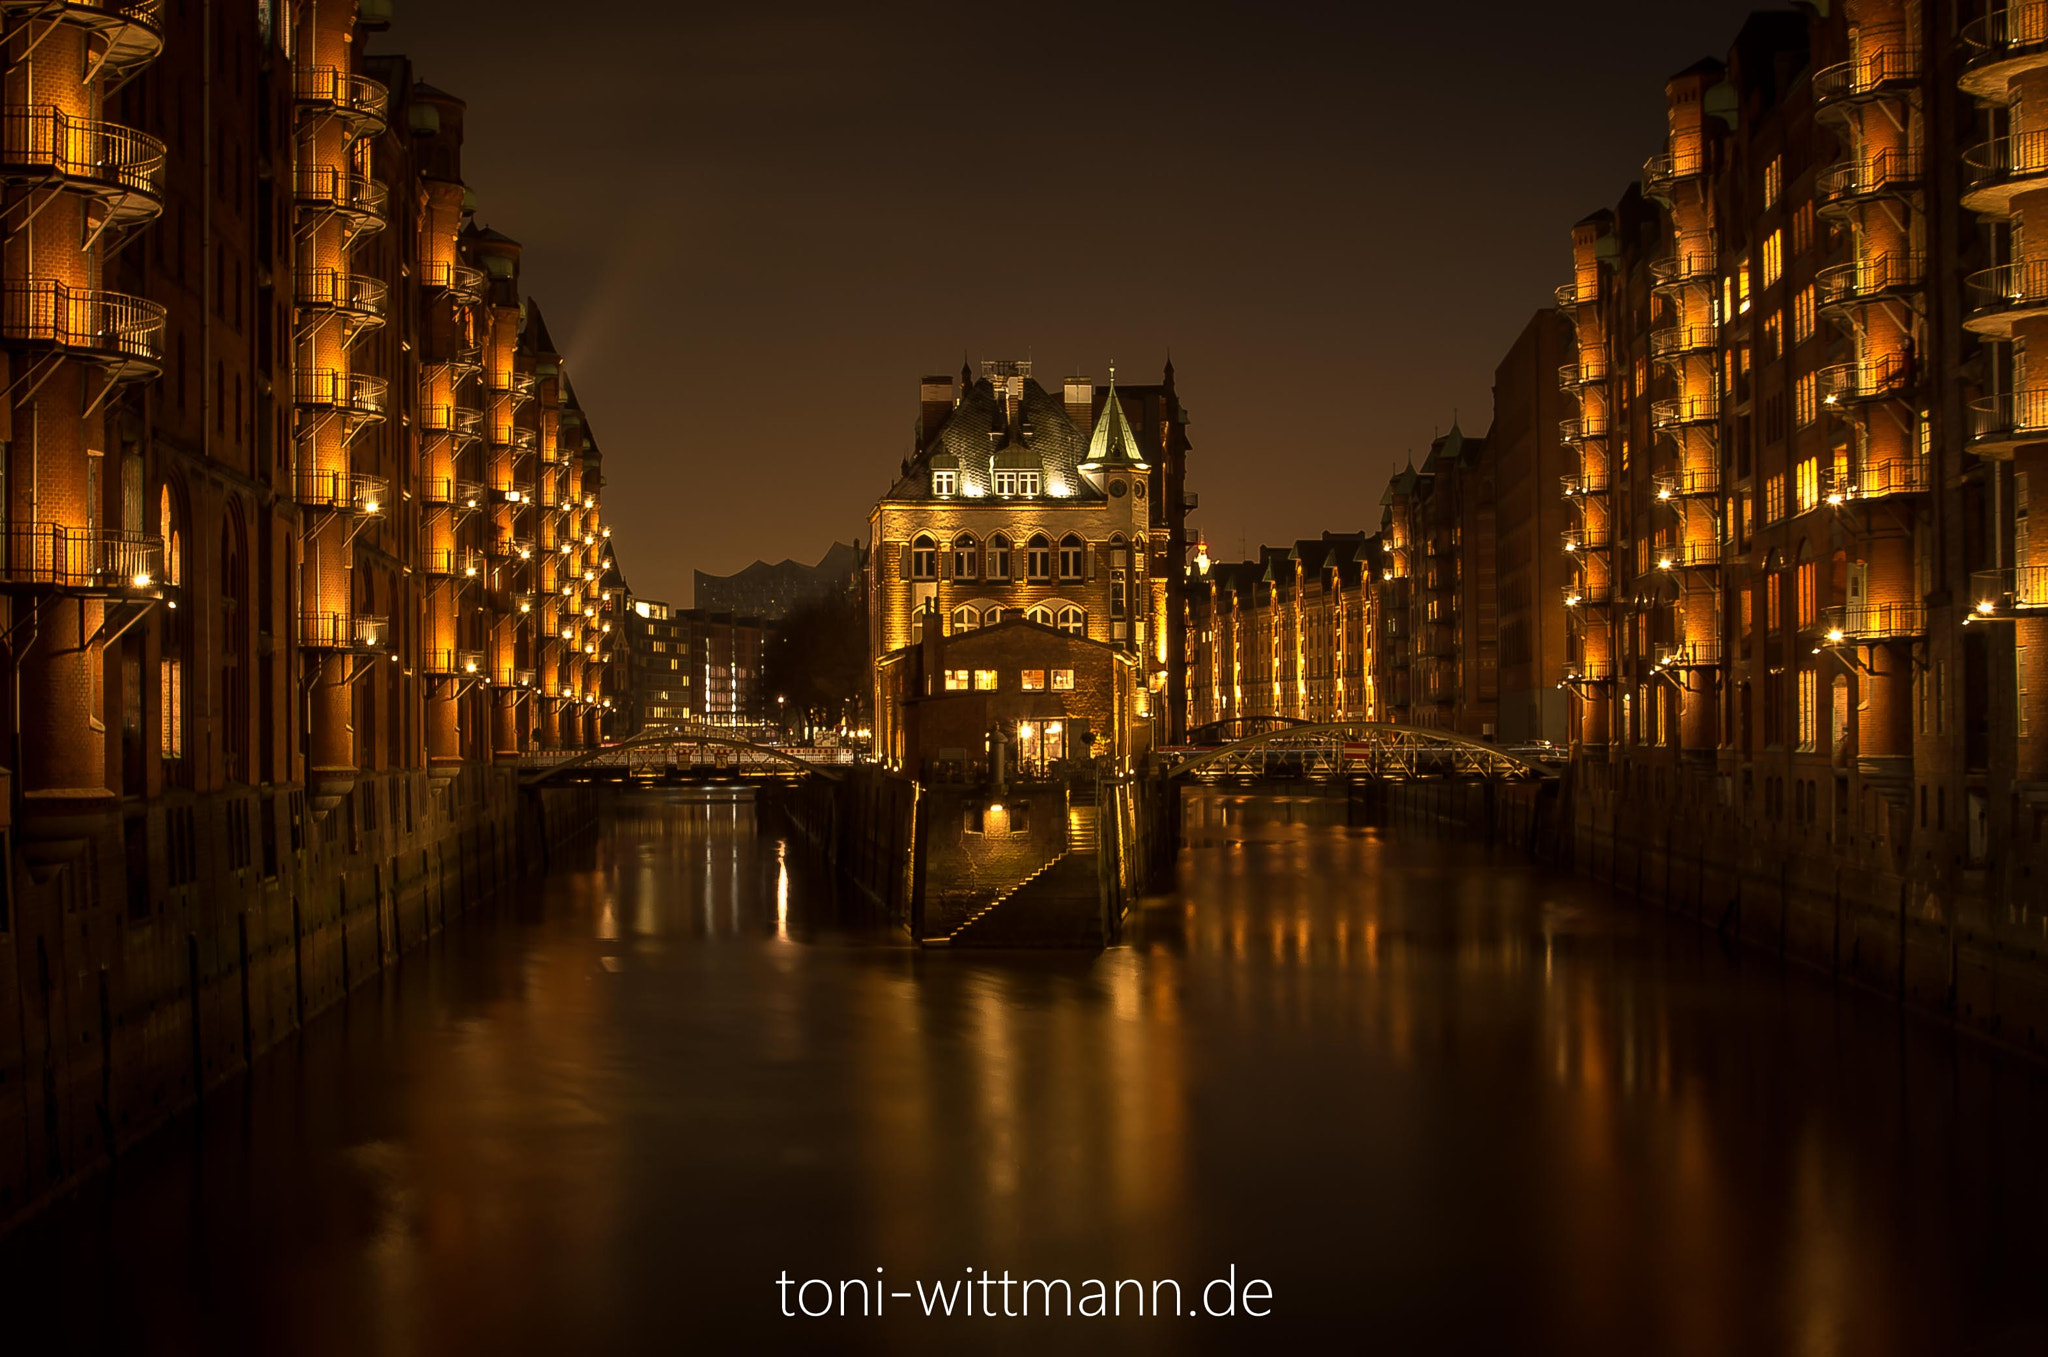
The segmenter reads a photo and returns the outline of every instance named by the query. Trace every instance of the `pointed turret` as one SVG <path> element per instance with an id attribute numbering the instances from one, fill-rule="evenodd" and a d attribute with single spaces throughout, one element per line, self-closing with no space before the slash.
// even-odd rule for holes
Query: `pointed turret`
<path id="1" fill-rule="evenodd" d="M 1090 469 L 1116 464 L 1127 465 L 1140 470 L 1147 468 L 1134 435 L 1123 413 L 1117 395 L 1112 364 L 1108 391 L 1101 414 L 1096 421 L 1090 441 L 1088 454 L 1083 466 Z"/>

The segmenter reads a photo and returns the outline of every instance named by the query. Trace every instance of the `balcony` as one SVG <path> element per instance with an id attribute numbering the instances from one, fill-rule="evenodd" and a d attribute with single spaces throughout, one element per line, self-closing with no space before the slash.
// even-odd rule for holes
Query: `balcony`
<path id="1" fill-rule="evenodd" d="M 123 83 L 141 67 L 158 58 L 163 46 L 162 0 L 3 0 L 0 9 L 10 20 L 18 14 L 32 21 L 56 20 L 86 30 L 98 55 L 98 71 L 113 78 L 116 86 Z"/>
<path id="2" fill-rule="evenodd" d="M 382 421 L 387 407 L 388 385 L 382 378 L 333 369 L 316 369 L 296 373 L 294 383 L 294 397 L 296 405 L 313 411 L 330 412 L 365 423 Z"/>
<path id="3" fill-rule="evenodd" d="M 1665 398 L 1653 401 L 1650 408 L 1652 428 L 1664 432 L 1693 425 L 1713 423 L 1719 419 L 1718 393 L 1709 392 L 1704 394 Z"/>
<path id="4" fill-rule="evenodd" d="M 1559 440 L 1567 446 L 1576 446 L 1588 440 L 1606 437 L 1609 431 L 1609 420 L 1604 411 L 1579 417 L 1561 420 L 1559 424 Z"/>
<path id="5" fill-rule="evenodd" d="M 1725 545 L 1719 540 L 1708 539 L 1683 542 L 1659 548 L 1654 562 L 1656 570 L 1702 569 L 1719 567 L 1724 563 Z"/>
<path id="6" fill-rule="evenodd" d="M 1576 610 L 1589 606 L 1605 605 L 1611 601 L 1611 583 L 1604 580 L 1599 582 L 1585 581 L 1561 587 L 1562 602 L 1568 610 Z"/>
<path id="7" fill-rule="evenodd" d="M 452 383 L 458 383 L 482 370 L 482 350 L 480 345 L 467 345 L 437 356 L 422 356 L 423 378 L 430 382 L 445 378 Z"/>
<path id="8" fill-rule="evenodd" d="M 389 648 L 389 623 L 387 617 L 345 612 L 309 611 L 299 613 L 299 643 L 303 648 L 314 650 L 365 653 L 381 653 Z"/>
<path id="9" fill-rule="evenodd" d="M 1703 637 L 1672 642 L 1659 643 L 1653 667 L 1653 671 L 1680 671 L 1717 668 L 1723 663 L 1720 637 Z"/>
<path id="10" fill-rule="evenodd" d="M 1716 346 L 1718 335 L 1717 327 L 1710 321 L 1688 325 L 1669 325 L 1654 330 L 1649 337 L 1649 352 L 1652 359 L 1662 363 L 1671 363 L 1696 353 L 1711 352 Z"/>
<path id="11" fill-rule="evenodd" d="M 1970 450 L 1982 456 L 2008 458 L 2018 446 L 2048 441 L 2048 388 L 2031 388 L 1975 399 L 1970 402 Z"/>
<path id="12" fill-rule="evenodd" d="M 489 550 L 489 555 L 494 559 L 502 561 L 527 561 L 533 558 L 535 550 L 533 539 L 508 535 L 498 535 L 493 538 Z"/>
<path id="13" fill-rule="evenodd" d="M 1900 299 L 1920 291 L 1925 275 L 1925 255 L 1920 253 L 1888 252 L 1821 269 L 1815 276 L 1819 309 L 1824 312 L 1860 305 Z"/>
<path id="14" fill-rule="evenodd" d="M 388 299 L 388 285 L 381 279 L 333 269 L 305 269 L 296 274 L 296 301 L 301 310 L 320 316 L 330 315 L 339 318 L 351 339 L 364 331 L 384 325 Z"/>
<path id="15" fill-rule="evenodd" d="M 294 179 L 295 197 L 300 207 L 316 214 L 336 213 L 346 218 L 351 231 L 361 233 L 380 231 L 386 223 L 388 190 L 383 183 L 371 177 L 329 165 L 302 163 L 296 167 Z"/>
<path id="16" fill-rule="evenodd" d="M 1575 280 L 1558 286 L 1553 294 L 1558 308 L 1569 310 L 1585 303 L 1591 303 L 1597 300 L 1598 290 L 1596 283 L 1581 283 Z"/>
<path id="17" fill-rule="evenodd" d="M 1921 154 L 1916 148 L 1891 148 L 1862 159 L 1845 160 L 1825 168 L 1816 177 L 1817 209 L 1824 214 L 1845 214 L 1867 200 L 1882 197 L 1896 197 L 1917 191 L 1923 175 Z"/>
<path id="18" fill-rule="evenodd" d="M 456 405 L 436 404 L 423 406 L 419 412 L 422 432 L 448 436 L 462 446 L 477 440 L 482 434 L 482 414 L 477 410 Z"/>
<path id="19" fill-rule="evenodd" d="M 1568 499 L 1576 499 L 1595 494 L 1603 493 L 1610 487 L 1606 471 L 1583 471 L 1579 474 L 1561 476 L 1562 493 Z"/>
<path id="20" fill-rule="evenodd" d="M 534 453 L 538 445 L 538 434 L 536 430 L 527 428 L 499 428 L 494 429 L 491 441 L 494 447 L 510 448 L 516 458 Z"/>
<path id="21" fill-rule="evenodd" d="M 422 266 L 422 286 L 427 289 L 448 292 L 461 304 L 472 305 L 482 302 L 486 285 L 486 275 L 481 268 L 452 262 L 432 262 Z"/>
<path id="22" fill-rule="evenodd" d="M 474 511 L 483 506 L 484 490 L 480 483 L 445 477 L 428 477 L 421 481 L 421 498 L 423 503 L 429 506 L 452 508 L 461 513 Z"/>
<path id="23" fill-rule="evenodd" d="M 1819 369 L 1816 374 L 1821 403 L 1824 407 L 1837 408 L 1890 397 L 1903 391 L 1910 383 L 1910 367 L 1903 354 L 1886 354 L 1880 356 Z"/>
<path id="24" fill-rule="evenodd" d="M 1978 100 L 2004 107 L 2009 101 L 2009 85 L 2016 76 L 2048 67 L 2048 4 L 2032 2 L 2005 5 L 1963 26 L 1960 33 L 1962 68 L 1957 84 Z"/>
<path id="25" fill-rule="evenodd" d="M 163 539 L 142 534 L 48 523 L 9 525 L 0 539 L 5 555 L 0 561 L 0 586 L 10 591 L 37 590 L 95 596 L 161 596 L 163 585 Z"/>
<path id="26" fill-rule="evenodd" d="M 106 204 L 114 227 L 138 226 L 161 215 L 166 151 L 162 140 L 116 123 L 73 117 L 50 105 L 8 106 L 0 117 L 0 168 L 9 177 L 61 183 L 67 188 L 88 194 Z"/>
<path id="27" fill-rule="evenodd" d="M 1903 94 L 1919 81 L 1922 73 L 1921 55 L 1903 28 L 1864 29 L 1858 34 L 1859 56 L 1824 68 L 1813 76 L 1812 89 L 1817 112 L 1846 114 L 1853 107 L 1873 100 Z"/>
<path id="28" fill-rule="evenodd" d="M 1581 361 L 1562 365 L 1558 371 L 1559 390 L 1567 392 L 1575 392 L 1583 387 L 1605 381 L 1610 375 L 1605 355 L 1596 353 L 1589 355 L 1583 355 Z"/>
<path id="29" fill-rule="evenodd" d="M 389 100 L 389 90 L 378 81 L 333 67 L 313 67 L 296 71 L 294 83 L 295 101 L 302 110 L 316 117 L 338 117 L 348 124 L 352 135 L 376 135 L 385 129 Z"/>
<path id="30" fill-rule="evenodd" d="M 1600 552 L 1609 550 L 1610 540 L 1608 529 L 1604 523 L 1567 529 L 1561 534 L 1565 553 L 1573 555 Z"/>
<path id="31" fill-rule="evenodd" d="M 1968 620 L 1992 620 L 2048 610 L 2048 564 L 1973 572 L 1971 578 L 1971 612 Z"/>
<path id="32" fill-rule="evenodd" d="M 296 480 L 296 499 L 303 506 L 339 512 L 375 515 L 385 512 L 390 502 L 388 485 L 383 477 L 343 470 L 301 469 Z"/>
<path id="33" fill-rule="evenodd" d="M 165 308 L 152 301 L 119 293 L 72 288 L 58 281 L 33 278 L 6 284 L 0 295 L 0 338 L 11 348 L 42 348 L 101 365 L 113 382 L 155 378 L 161 372 L 166 316 Z"/>
<path id="34" fill-rule="evenodd" d="M 1610 657 L 1584 657 L 1577 660 L 1568 660 L 1565 677 L 1566 684 L 1612 683 L 1615 677 L 1615 665 Z"/>
<path id="35" fill-rule="evenodd" d="M 1692 149 L 1677 153 L 1668 150 L 1652 156 L 1645 162 L 1642 173 L 1644 193 L 1649 197 L 1669 201 L 1680 184 L 1702 175 L 1706 169 L 1705 157 L 1699 149 Z"/>
<path id="36" fill-rule="evenodd" d="M 1826 501 L 1833 506 L 1849 500 L 1882 498 L 1928 492 L 1932 487 L 1931 467 L 1926 457 L 1892 457 L 1894 458 L 1867 463 L 1856 473 L 1842 477 L 1838 483 L 1832 467 L 1822 470 L 1822 483 Z"/>
<path id="37" fill-rule="evenodd" d="M 1668 502 L 1697 497 L 1716 497 L 1722 488 L 1719 465 L 1707 464 L 1654 476 L 1653 481 L 1656 500 Z"/>
<path id="38" fill-rule="evenodd" d="M 1695 284 L 1712 284 L 1718 267 L 1718 242 L 1714 232 L 1697 232 L 1678 237 L 1672 254 L 1653 260 L 1649 265 L 1653 291 L 1667 294 Z"/>
<path id="39" fill-rule="evenodd" d="M 2035 131 L 1999 138 L 1974 146 L 1963 153 L 1964 181 L 1961 205 L 1967 210 L 1995 218 L 2009 215 L 2013 197 L 2048 184 L 2048 132 Z"/>
<path id="40" fill-rule="evenodd" d="M 1966 302 L 1970 308 L 1963 321 L 1967 330 L 1998 340 L 2011 340 L 2016 323 L 2048 317 L 2048 260 L 2034 260 L 1997 266 L 1971 273 L 1964 280 Z"/>
<path id="41" fill-rule="evenodd" d="M 1927 634 L 1926 608 L 1920 603 L 1895 602 L 1842 605 L 1822 608 L 1816 630 L 1824 645 L 1873 642 L 1917 638 Z"/>

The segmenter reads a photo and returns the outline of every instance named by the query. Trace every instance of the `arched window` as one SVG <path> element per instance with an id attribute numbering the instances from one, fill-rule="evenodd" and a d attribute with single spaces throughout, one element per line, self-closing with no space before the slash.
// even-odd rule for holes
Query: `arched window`
<path id="1" fill-rule="evenodd" d="M 1085 634 L 1086 624 L 1086 616 L 1083 610 L 1075 606 L 1067 605 L 1059 609 L 1057 623 L 1058 629 L 1064 632 L 1079 635 Z"/>
<path id="2" fill-rule="evenodd" d="M 1069 534 L 1062 538 L 1059 547 L 1059 575 L 1062 580 L 1077 580 L 1082 577 L 1083 565 L 1083 547 L 1081 539 L 1077 535 Z"/>
<path id="3" fill-rule="evenodd" d="M 1045 581 L 1050 579 L 1052 574 L 1052 555 L 1050 540 L 1042 534 L 1035 534 L 1027 541 L 1027 574 L 1030 581 Z"/>
<path id="4" fill-rule="evenodd" d="M 987 544 L 987 561 L 986 578 L 992 581 L 1005 581 L 1010 578 L 1011 566 L 1011 541 L 1005 534 L 997 533 L 990 538 Z"/>
<path id="5" fill-rule="evenodd" d="M 1128 568 L 1129 564 L 1127 541 L 1121 533 L 1115 533 L 1109 540 L 1110 563 L 1113 568 L 1121 569 Z"/>
<path id="6" fill-rule="evenodd" d="M 999 606 L 992 606 L 984 610 L 982 617 L 982 626 L 995 626 L 1003 619 L 1004 609 Z"/>
<path id="7" fill-rule="evenodd" d="M 928 535 L 921 534 L 912 542 L 911 555 L 911 578 L 915 580 L 935 580 L 937 576 L 937 550 L 935 540 Z"/>
<path id="8" fill-rule="evenodd" d="M 1128 584 L 1122 571 L 1118 571 L 1113 576 L 1111 588 L 1111 616 L 1114 621 L 1126 620 L 1127 612 Z"/>
<path id="9" fill-rule="evenodd" d="M 977 546 L 975 538 L 971 534 L 963 533 L 954 538 L 952 550 L 952 574 L 955 579 L 973 579 L 978 575 Z"/>
<path id="10" fill-rule="evenodd" d="M 971 606 L 961 606 L 952 611 L 952 631 L 956 634 L 974 630 L 980 625 L 980 615 L 978 610 Z"/>
<path id="11" fill-rule="evenodd" d="M 183 583 L 182 566 L 182 540 L 174 510 L 171 488 L 167 485 L 162 489 L 160 503 L 160 531 L 164 552 L 164 579 L 166 584 L 179 585 Z"/>
<path id="12" fill-rule="evenodd" d="M 1054 611 L 1050 606 L 1042 604 L 1032 606 L 1025 611 L 1026 621 L 1050 627 L 1055 625 L 1055 616 Z"/>

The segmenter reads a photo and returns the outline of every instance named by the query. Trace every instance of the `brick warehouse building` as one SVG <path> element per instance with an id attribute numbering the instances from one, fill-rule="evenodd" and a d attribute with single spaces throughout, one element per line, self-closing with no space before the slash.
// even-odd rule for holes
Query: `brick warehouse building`
<path id="1" fill-rule="evenodd" d="M 872 655 L 877 667 L 875 750 L 886 763 L 914 767 L 914 755 L 883 678 L 884 659 L 917 643 L 931 624 L 952 635 L 1015 618 L 1109 644 L 1139 678 L 1114 751 L 1122 759 L 1175 737 L 1185 712 L 1183 637 L 1179 624 L 1184 597 L 1186 415 L 1176 399 L 1170 362 L 1157 388 L 1098 387 L 1086 376 L 1070 377 L 1057 400 L 1032 378 L 1029 362 L 987 362 L 980 380 L 964 368 L 958 384 L 944 376 L 923 379 L 915 452 L 872 513 L 867 583 Z"/>
<path id="2" fill-rule="evenodd" d="M 460 168 L 463 104 L 415 80 L 405 59 L 364 52 L 388 5 L 346 0 L 230 6 L 162 5 L 153 0 L 5 1 L 4 278 L 0 600 L 8 649 L 7 896 L 0 899 L 0 1087 L 23 1092 L 0 1098 L 0 1218 L 10 1215 L 246 1062 L 506 869 L 515 804 L 511 759 L 525 749 L 587 745 L 610 693 L 611 563 L 598 452 L 537 308 L 520 295 L 518 244 L 478 226 Z"/>

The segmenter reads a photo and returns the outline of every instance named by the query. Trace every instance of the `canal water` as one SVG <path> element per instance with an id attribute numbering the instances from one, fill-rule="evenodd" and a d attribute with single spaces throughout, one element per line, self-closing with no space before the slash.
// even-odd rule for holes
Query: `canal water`
<path id="1" fill-rule="evenodd" d="M 2048 1351 L 2048 1193 L 2041 1166 L 2048 1107 L 2042 1069 L 1553 874 L 1462 844 L 1342 827 L 1316 802 L 1207 796 L 1191 809 L 1179 893 L 1147 904 L 1124 946 L 1096 955 L 917 952 L 876 931 L 747 799 L 682 791 L 621 797 L 586 855 L 475 915 L 0 1247 L 0 1294 L 11 1351 L 370 1353 L 1269 1351 L 1898 1354 Z M 1122 1317 L 1014 1318 L 1025 1280 L 1116 1283 Z M 924 1318 L 917 1291 L 983 1271 L 1014 1281 L 980 1290 L 972 1316 Z M 883 1314 L 859 1315 L 879 1268 Z"/>

